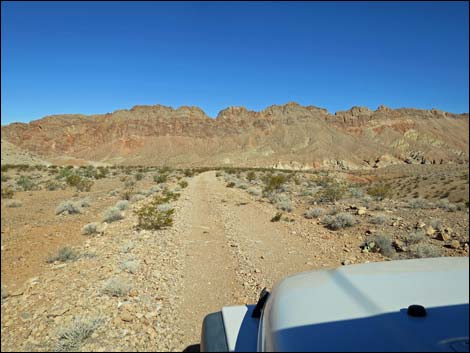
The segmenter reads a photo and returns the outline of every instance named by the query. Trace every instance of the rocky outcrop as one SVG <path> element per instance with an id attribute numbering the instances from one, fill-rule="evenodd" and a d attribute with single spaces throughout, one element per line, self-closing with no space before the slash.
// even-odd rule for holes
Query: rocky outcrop
<path id="1" fill-rule="evenodd" d="M 120 164 L 140 164 L 184 166 L 209 166 L 220 165 L 259 166 L 270 167 L 280 165 L 294 169 L 315 168 L 353 169 L 362 168 L 376 168 L 399 163 L 440 163 L 468 161 L 468 114 L 453 114 L 435 110 L 423 110 L 404 108 L 396 109 L 380 106 L 374 111 L 364 107 L 355 107 L 332 115 L 325 109 L 313 106 L 302 106 L 294 102 L 283 105 L 272 105 L 259 112 L 240 107 L 230 107 L 220 111 L 216 119 L 209 118 L 199 107 L 182 106 L 176 109 L 160 105 L 147 106 L 141 105 L 107 114 L 89 116 L 74 114 L 49 116 L 28 124 L 16 123 L 2 127 L 2 138 L 24 150 L 32 152 L 47 160 L 66 160 L 70 158 Z"/>

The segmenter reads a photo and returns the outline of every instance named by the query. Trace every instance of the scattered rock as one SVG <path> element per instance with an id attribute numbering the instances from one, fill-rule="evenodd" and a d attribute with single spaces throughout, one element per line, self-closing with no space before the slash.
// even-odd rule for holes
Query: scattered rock
<path id="1" fill-rule="evenodd" d="M 122 321 L 127 322 L 131 322 L 133 319 L 132 315 L 128 312 L 127 311 L 123 311 L 120 315 L 121 316 L 119 316 Z"/>
<path id="2" fill-rule="evenodd" d="M 432 226 L 428 226 L 426 229 L 426 235 L 428 236 L 432 236 L 434 235 L 436 231 L 435 230 Z"/>
<path id="3" fill-rule="evenodd" d="M 451 239 L 451 237 L 450 233 L 446 231 L 446 229 L 444 229 L 444 230 L 439 232 L 437 235 L 437 239 L 443 241 L 447 241 Z"/>
<path id="4" fill-rule="evenodd" d="M 455 249 L 459 249 L 460 247 L 460 242 L 457 240 L 452 240 L 450 244 L 451 248 Z"/>
<path id="5" fill-rule="evenodd" d="M 366 214 L 366 212 L 367 208 L 365 207 L 358 207 L 357 210 L 357 215 L 362 215 Z"/>
<path id="6" fill-rule="evenodd" d="M 396 239 L 397 240 L 394 240 L 392 244 L 398 253 L 399 252 L 403 252 L 407 251 L 407 247 L 406 247 L 404 242 L 400 240 Z"/>
<path id="7" fill-rule="evenodd" d="M 421 229 L 425 227 L 426 225 L 426 224 L 422 222 L 418 222 L 415 226 L 416 229 Z"/>

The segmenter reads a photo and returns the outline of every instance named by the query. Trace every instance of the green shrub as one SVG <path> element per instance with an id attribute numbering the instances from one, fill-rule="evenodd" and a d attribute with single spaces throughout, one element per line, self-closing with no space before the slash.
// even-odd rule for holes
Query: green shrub
<path id="1" fill-rule="evenodd" d="M 274 175 L 269 175 L 265 177 L 263 181 L 264 181 L 265 185 L 263 191 L 264 194 L 267 195 L 280 190 L 283 185 L 288 179 L 285 175 L 281 174 L 278 174 Z"/>
<path id="2" fill-rule="evenodd" d="M 185 180 L 183 180 L 178 183 L 181 188 L 186 188 L 188 186 L 188 182 Z"/>
<path id="3" fill-rule="evenodd" d="M 163 196 L 155 196 L 154 198 L 150 203 L 143 206 L 138 210 L 134 212 L 138 217 L 138 228 L 143 229 L 152 230 L 156 230 L 171 226 L 173 222 L 172 216 L 175 210 L 159 206 L 165 205 L 179 197 L 179 194 L 176 194 L 170 191 L 165 191 Z"/>
<path id="4" fill-rule="evenodd" d="M 154 182 L 159 183 L 165 183 L 167 181 L 168 177 L 168 175 L 166 174 L 157 174 L 159 175 L 154 175 L 153 178 Z"/>
<path id="5" fill-rule="evenodd" d="M 138 173 L 136 174 L 135 175 L 135 179 L 138 181 L 142 180 L 144 176 L 143 173 Z"/>
<path id="6" fill-rule="evenodd" d="M 99 179 L 106 178 L 109 173 L 109 169 L 107 167 L 99 166 L 94 176 L 96 178 L 94 179 Z"/>
<path id="7" fill-rule="evenodd" d="M 336 182 L 334 182 L 326 186 L 315 195 L 315 199 L 320 202 L 334 202 L 340 200 L 344 195 L 346 191 L 346 187 L 343 185 Z"/>
<path id="8" fill-rule="evenodd" d="M 253 171 L 251 171 L 247 173 L 247 180 L 251 182 L 252 181 L 256 179 L 256 173 Z"/>
<path id="9" fill-rule="evenodd" d="M 35 185 L 31 178 L 26 176 L 20 176 L 16 183 L 23 191 L 28 191 L 32 190 L 35 186 Z"/>
<path id="10" fill-rule="evenodd" d="M 94 183 L 90 180 L 85 179 L 75 174 L 69 174 L 65 179 L 67 184 L 72 187 L 75 187 L 77 191 L 90 191 L 91 188 Z"/>
<path id="11" fill-rule="evenodd" d="M 378 184 L 376 185 L 371 187 L 367 189 L 367 193 L 371 196 L 375 198 L 377 200 L 382 200 L 389 197 L 391 193 L 391 186 L 387 184 Z"/>
<path id="12" fill-rule="evenodd" d="M 191 169 L 185 169 L 183 172 L 186 177 L 190 177 L 194 176 L 195 172 Z"/>

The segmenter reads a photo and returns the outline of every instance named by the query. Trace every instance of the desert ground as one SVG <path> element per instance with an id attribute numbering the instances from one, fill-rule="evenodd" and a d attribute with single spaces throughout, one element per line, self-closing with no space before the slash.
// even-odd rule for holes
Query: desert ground
<path id="1" fill-rule="evenodd" d="M 7 165 L 2 163 L 1 234 L 1 350 L 6 351 L 167 351 L 197 350 L 203 317 L 227 305 L 255 303 L 263 287 L 270 289 L 283 277 L 301 271 L 336 268 L 343 265 L 421 257 L 452 256 L 469 256 L 469 164 L 401 165 L 358 171 L 291 171 L 268 169 L 217 168 L 207 169 L 172 169 L 164 167 L 120 167 Z"/>

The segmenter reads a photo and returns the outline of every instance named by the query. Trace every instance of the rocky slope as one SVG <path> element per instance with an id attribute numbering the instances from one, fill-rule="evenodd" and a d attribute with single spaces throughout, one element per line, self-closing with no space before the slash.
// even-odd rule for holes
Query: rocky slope
<path id="1" fill-rule="evenodd" d="M 129 110 L 121 110 L 102 115 L 58 115 L 46 117 L 28 124 L 15 123 L 2 127 L 2 139 L 49 160 L 65 160 L 65 157 L 110 163 L 135 165 L 210 166 L 231 165 L 257 167 L 304 168 L 332 167 L 342 169 L 371 168 L 403 163 L 457 163 L 468 162 L 469 130 L 469 114 L 452 114 L 436 110 L 392 109 L 382 106 L 374 111 L 361 107 L 356 107 L 331 115 L 327 110 L 312 106 L 302 106 L 296 103 L 288 103 L 284 105 L 273 105 L 259 112 L 251 111 L 241 107 L 230 107 L 220 112 L 216 119 L 210 119 L 200 108 L 183 106 L 177 109 L 160 105 L 150 106 L 136 106 Z"/>

